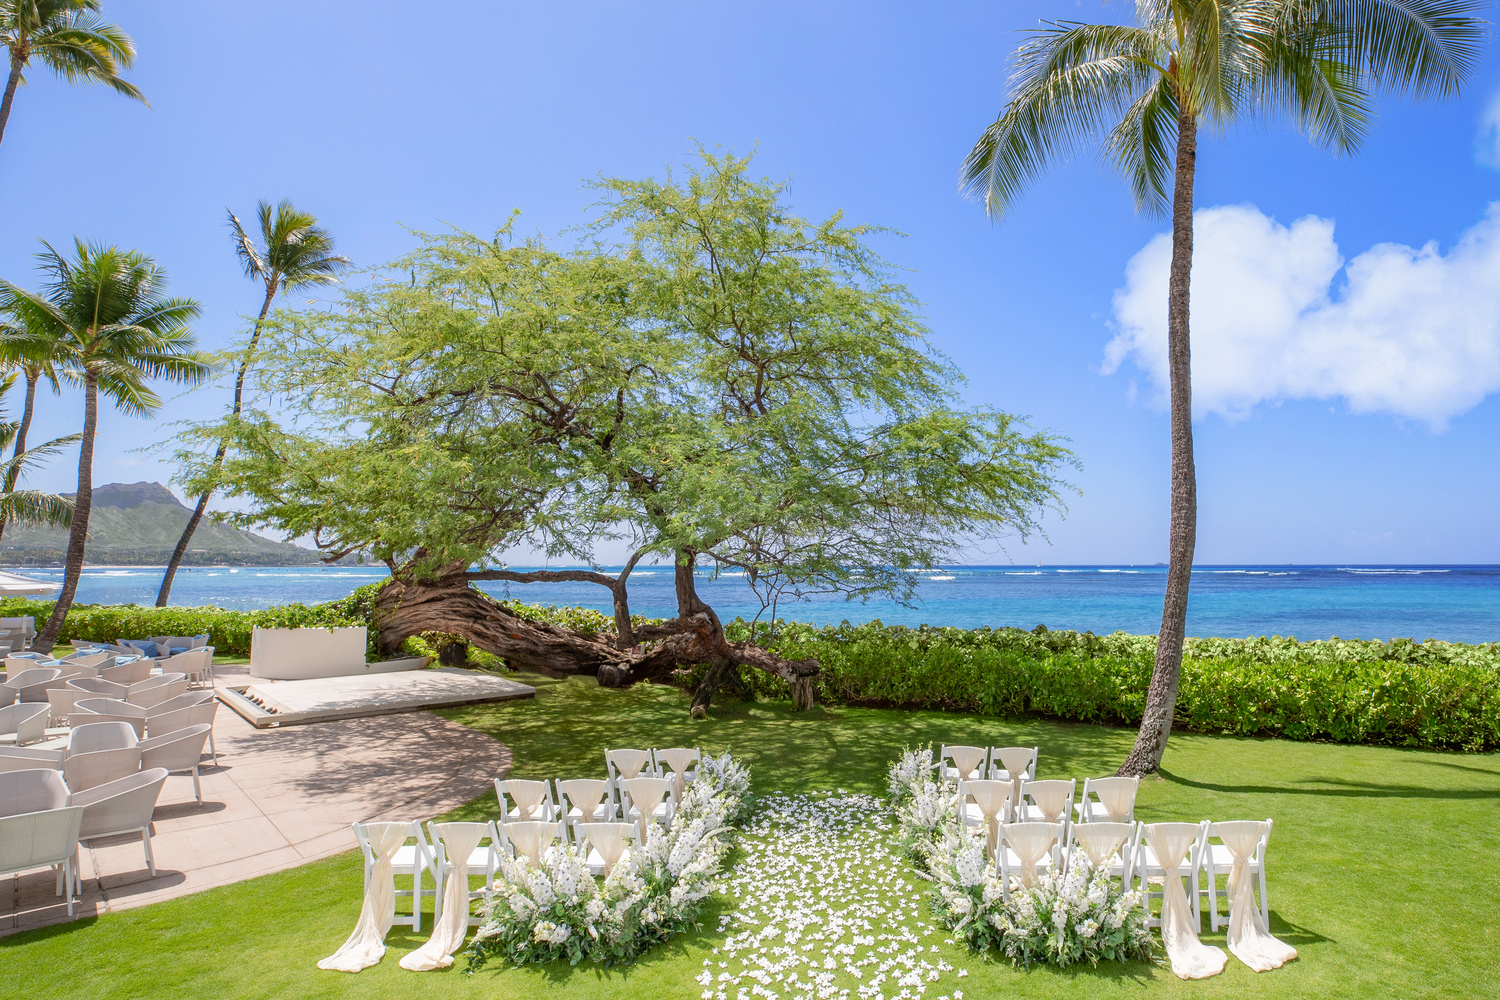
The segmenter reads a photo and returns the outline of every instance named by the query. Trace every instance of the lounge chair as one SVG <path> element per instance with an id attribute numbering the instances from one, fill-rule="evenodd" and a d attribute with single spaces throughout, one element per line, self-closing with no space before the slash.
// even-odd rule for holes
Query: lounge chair
<path id="1" fill-rule="evenodd" d="M 146 719 L 147 733 L 153 738 L 178 732 L 196 725 L 206 724 L 210 726 L 208 739 L 211 757 L 217 767 L 217 757 L 212 726 L 215 720 L 218 704 L 210 692 L 197 692 L 208 697 L 199 703 L 174 707 L 167 711 L 154 711 Z M 194 695 L 191 693 L 171 700 L 170 704 Z"/>
<path id="2" fill-rule="evenodd" d="M 139 746 L 141 753 L 141 769 L 162 767 L 173 773 L 192 773 L 195 798 L 199 805 L 203 804 L 199 772 L 203 748 L 212 727 L 207 724 L 199 724 L 177 732 L 145 740 Z"/>
<path id="3" fill-rule="evenodd" d="M 71 795 L 69 805 L 82 806 L 84 811 L 78 837 L 80 841 L 134 833 L 140 833 L 149 874 L 153 877 L 157 875 L 150 840 L 152 817 L 162 787 L 168 775 L 167 770 L 159 767 L 141 771 Z M 77 879 L 75 862 L 75 889 L 81 892 Z"/>
<path id="4" fill-rule="evenodd" d="M 76 883 L 74 860 L 77 854 L 78 836 L 84 810 L 82 806 L 63 807 L 0 818 L 0 875 L 19 873 L 46 866 L 61 867 L 57 894 L 67 893 L 67 913 L 72 917 L 74 910 L 73 887 Z"/>

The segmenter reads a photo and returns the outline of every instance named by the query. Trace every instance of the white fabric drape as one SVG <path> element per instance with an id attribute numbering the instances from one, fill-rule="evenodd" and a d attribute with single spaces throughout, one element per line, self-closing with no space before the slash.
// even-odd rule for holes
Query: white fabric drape
<path id="1" fill-rule="evenodd" d="M 1104 867 L 1125 842 L 1130 833 L 1130 825 L 1122 823 L 1080 823 L 1073 826 L 1073 837 L 1083 848 L 1092 868 L 1097 869 Z"/>
<path id="2" fill-rule="evenodd" d="M 1051 823 L 1024 822 L 1004 825 L 1005 840 L 1018 860 L 1019 880 L 1023 886 L 1034 886 L 1037 882 L 1037 864 L 1047 856 L 1053 844 L 1059 839 L 1061 832 L 1060 825 Z"/>
<path id="3" fill-rule="evenodd" d="M 1010 801 L 1012 811 L 1019 811 L 1022 804 L 1022 781 L 1026 778 L 1026 769 L 1032 765 L 1032 752 L 1030 748 L 997 748 L 994 752 L 999 755 L 1003 767 L 1012 786 Z"/>
<path id="4" fill-rule="evenodd" d="M 608 758 L 620 772 L 620 776 L 624 779 L 631 779 L 637 777 L 649 761 L 651 756 L 649 751 L 639 750 L 620 749 L 608 751 Z"/>
<path id="5" fill-rule="evenodd" d="M 532 820 L 538 807 L 547 799 L 547 782 L 538 780 L 512 779 L 500 783 L 515 802 L 517 818 L 523 820 Z"/>
<path id="6" fill-rule="evenodd" d="M 1100 807 L 1105 814 L 1103 820 L 1115 822 L 1124 822 L 1133 809 L 1139 782 L 1139 778 L 1110 778 L 1092 782 L 1090 786 L 1098 797 Z"/>
<path id="7" fill-rule="evenodd" d="M 982 764 L 986 753 L 986 748 L 967 746 L 950 746 L 946 748 L 954 763 L 955 770 L 957 770 L 959 779 L 967 781 Z"/>
<path id="8" fill-rule="evenodd" d="M 675 801 L 681 803 L 685 789 L 685 774 L 689 766 L 700 756 L 697 750 L 692 748 L 669 748 L 656 750 L 657 759 L 666 764 L 672 773 L 671 777 Z"/>
<path id="9" fill-rule="evenodd" d="M 507 840 L 513 845 L 518 852 L 528 857 L 536 864 L 541 864 L 543 854 L 556 837 L 557 827 L 556 823 L 535 821 L 513 821 L 503 824 L 503 831 Z"/>
<path id="10" fill-rule="evenodd" d="M 1164 945 L 1174 974 L 1183 979 L 1204 978 L 1221 973 L 1228 958 L 1220 948 L 1202 944 L 1198 937 L 1198 927 L 1181 880 L 1180 869 L 1198 835 L 1198 828 L 1187 824 L 1148 824 L 1144 829 L 1146 840 L 1163 871 L 1163 900 L 1161 912 L 1161 930 Z"/>
<path id="11" fill-rule="evenodd" d="M 622 782 L 631 805 L 639 812 L 639 833 L 640 843 L 644 845 L 647 840 L 647 830 L 652 820 L 656 806 L 671 789 L 671 780 L 662 778 L 636 777 Z"/>
<path id="12" fill-rule="evenodd" d="M 1064 819 L 1068 804 L 1073 788 L 1073 782 L 1065 780 L 1027 781 L 1024 788 L 1024 794 L 1029 795 L 1047 823 L 1058 823 Z"/>
<path id="13" fill-rule="evenodd" d="M 629 838 L 636 828 L 630 823 L 589 823 L 579 825 L 577 829 L 582 836 L 586 837 L 592 848 L 599 853 L 604 867 L 603 874 L 607 877 L 623 855 Z"/>
<path id="14" fill-rule="evenodd" d="M 419 949 L 403 957 L 399 963 L 402 968 L 412 971 L 431 971 L 452 965 L 452 954 L 461 948 L 468 929 L 469 911 L 469 857 L 488 832 L 488 823 L 448 823 L 431 825 L 435 837 L 441 839 L 450 866 L 442 888 L 442 913 L 435 926 L 431 938 Z"/>
<path id="15" fill-rule="evenodd" d="M 589 823 L 596 822 L 598 810 L 608 791 L 608 781 L 600 779 L 573 779 L 559 781 L 558 786 L 570 803 L 578 808 L 581 814 L 581 822 Z"/>
<path id="16" fill-rule="evenodd" d="M 976 780 L 967 782 L 964 787 L 973 798 L 986 823 L 986 844 L 988 856 L 994 857 L 997 849 L 1000 820 L 1009 801 L 1011 787 L 1009 782 L 994 780 Z"/>
<path id="17" fill-rule="evenodd" d="M 326 970 L 356 972 L 379 963 L 385 952 L 384 938 L 394 922 L 395 896 L 392 859 L 412 832 L 412 823 L 366 823 L 363 831 L 375 860 L 367 880 L 361 911 L 355 929 L 341 947 L 332 955 L 318 962 L 318 968 Z M 419 870 L 415 878 L 418 889 L 421 882 L 421 874 Z"/>
<path id="18" fill-rule="evenodd" d="M 1271 935 L 1254 897 L 1251 874 L 1248 864 L 1265 832 L 1266 823 L 1255 821 L 1235 821 L 1213 824 L 1213 833 L 1220 837 L 1232 855 L 1233 861 L 1228 881 L 1228 893 L 1230 900 L 1230 919 L 1227 937 L 1228 949 L 1243 963 L 1256 971 L 1270 971 L 1297 957 L 1297 950 Z"/>

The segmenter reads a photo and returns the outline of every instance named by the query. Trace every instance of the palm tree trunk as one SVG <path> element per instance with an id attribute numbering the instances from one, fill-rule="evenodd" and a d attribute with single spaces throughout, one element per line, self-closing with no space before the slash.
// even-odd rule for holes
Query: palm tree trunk
<path id="1" fill-rule="evenodd" d="M 26 441 L 34 411 L 34 403 L 37 386 L 40 376 L 40 371 L 35 375 L 27 374 L 27 388 L 22 418 L 19 425 L 13 451 L 13 459 L 18 458 L 26 451 Z M 7 494 L 13 492 L 20 474 L 20 468 L 18 464 L 11 469 L 6 478 L 4 489 Z M 4 518 L 0 516 L 0 539 L 2 539 L 7 523 Z"/>
<path id="2" fill-rule="evenodd" d="M 191 540 L 202 520 L 212 493 L 209 489 L 201 495 L 168 563 L 156 602 L 156 607 L 167 607 L 175 575 L 185 555 Z M 277 283 L 274 277 L 268 282 L 262 309 L 256 322 L 251 340 L 237 374 L 232 411 L 233 416 L 238 417 L 242 410 L 243 386 L 267 315 L 277 289 Z M 227 449 L 227 444 L 221 441 L 211 468 L 215 474 L 221 468 Z"/>
<path id="3" fill-rule="evenodd" d="M 33 647 L 42 653 L 51 651 L 75 596 L 80 579 L 84 559 L 92 496 L 92 463 L 97 422 L 98 394 L 97 376 L 90 372 L 85 374 L 85 411 L 79 463 L 78 483 L 67 554 L 64 585 L 51 615 L 36 637 Z"/>
<path id="4" fill-rule="evenodd" d="M 1196 480 L 1192 440 L 1189 298 L 1193 245 L 1193 191 L 1196 151 L 1196 122 L 1190 111 L 1180 112 L 1173 203 L 1172 255 L 1169 280 L 1168 347 L 1172 451 L 1169 562 L 1166 592 L 1154 666 L 1137 741 L 1118 774 L 1130 776 L 1154 773 L 1160 765 L 1171 729 L 1179 686 L 1189 588 L 1196 537 Z"/>
<path id="5" fill-rule="evenodd" d="M 19 47 L 11 50 L 11 67 L 3 97 L 0 101 L 0 141 L 3 141 L 3 135 L 11 110 L 15 93 L 21 78 L 26 60 Z"/>

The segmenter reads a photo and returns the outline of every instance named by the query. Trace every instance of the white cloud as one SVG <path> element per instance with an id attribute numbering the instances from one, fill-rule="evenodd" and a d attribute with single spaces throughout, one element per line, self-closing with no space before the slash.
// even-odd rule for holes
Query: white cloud
<path id="1" fill-rule="evenodd" d="M 1445 256 L 1432 241 L 1419 250 L 1397 244 L 1377 244 L 1345 265 L 1333 237 L 1333 221 L 1310 216 L 1283 227 L 1251 206 L 1224 206 L 1197 211 L 1191 312 L 1194 412 L 1241 420 L 1258 404 L 1301 399 L 1343 399 L 1353 413 L 1383 413 L 1423 421 L 1438 430 L 1500 388 L 1500 205 L 1497 201 Z M 1149 377 L 1160 401 L 1166 397 L 1166 292 L 1171 240 L 1164 234 L 1154 238 L 1126 264 L 1126 286 L 1115 293 L 1115 338 L 1106 346 L 1104 371 L 1113 373 L 1127 357 Z M 1333 288 L 1342 266 L 1345 281 Z"/>

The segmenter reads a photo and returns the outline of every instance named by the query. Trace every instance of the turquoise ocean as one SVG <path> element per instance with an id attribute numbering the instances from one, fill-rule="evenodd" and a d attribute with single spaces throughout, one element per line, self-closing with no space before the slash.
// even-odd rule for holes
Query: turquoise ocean
<path id="1" fill-rule="evenodd" d="M 1187 633 L 1198 636 L 1292 635 L 1301 639 L 1402 637 L 1470 642 L 1500 641 L 1500 565 L 1394 566 L 1196 566 L 1192 580 Z M 825 596 L 778 606 L 779 617 L 821 624 L 881 620 L 886 624 L 1015 627 L 1154 633 L 1159 629 L 1165 566 L 1008 566 L 957 566 L 923 573 L 916 601 L 909 607 L 885 599 L 861 603 Z M 180 571 L 171 596 L 175 605 L 211 605 L 246 611 L 295 602 L 316 603 L 343 597 L 357 587 L 386 578 L 384 567 L 297 567 L 191 568 Z M 87 568 L 75 599 L 81 603 L 153 605 L 161 578 L 160 567 Z M 586 606 L 609 612 L 608 592 L 600 586 L 579 583 L 512 585 L 484 583 L 489 593 L 532 603 Z M 631 610 L 651 617 L 675 613 L 671 566 L 646 566 L 635 569 L 630 581 Z M 760 603 L 740 576 L 701 579 L 698 590 L 725 619 L 763 615 Z M 22 569 L 30 577 L 61 582 L 61 570 Z"/>

